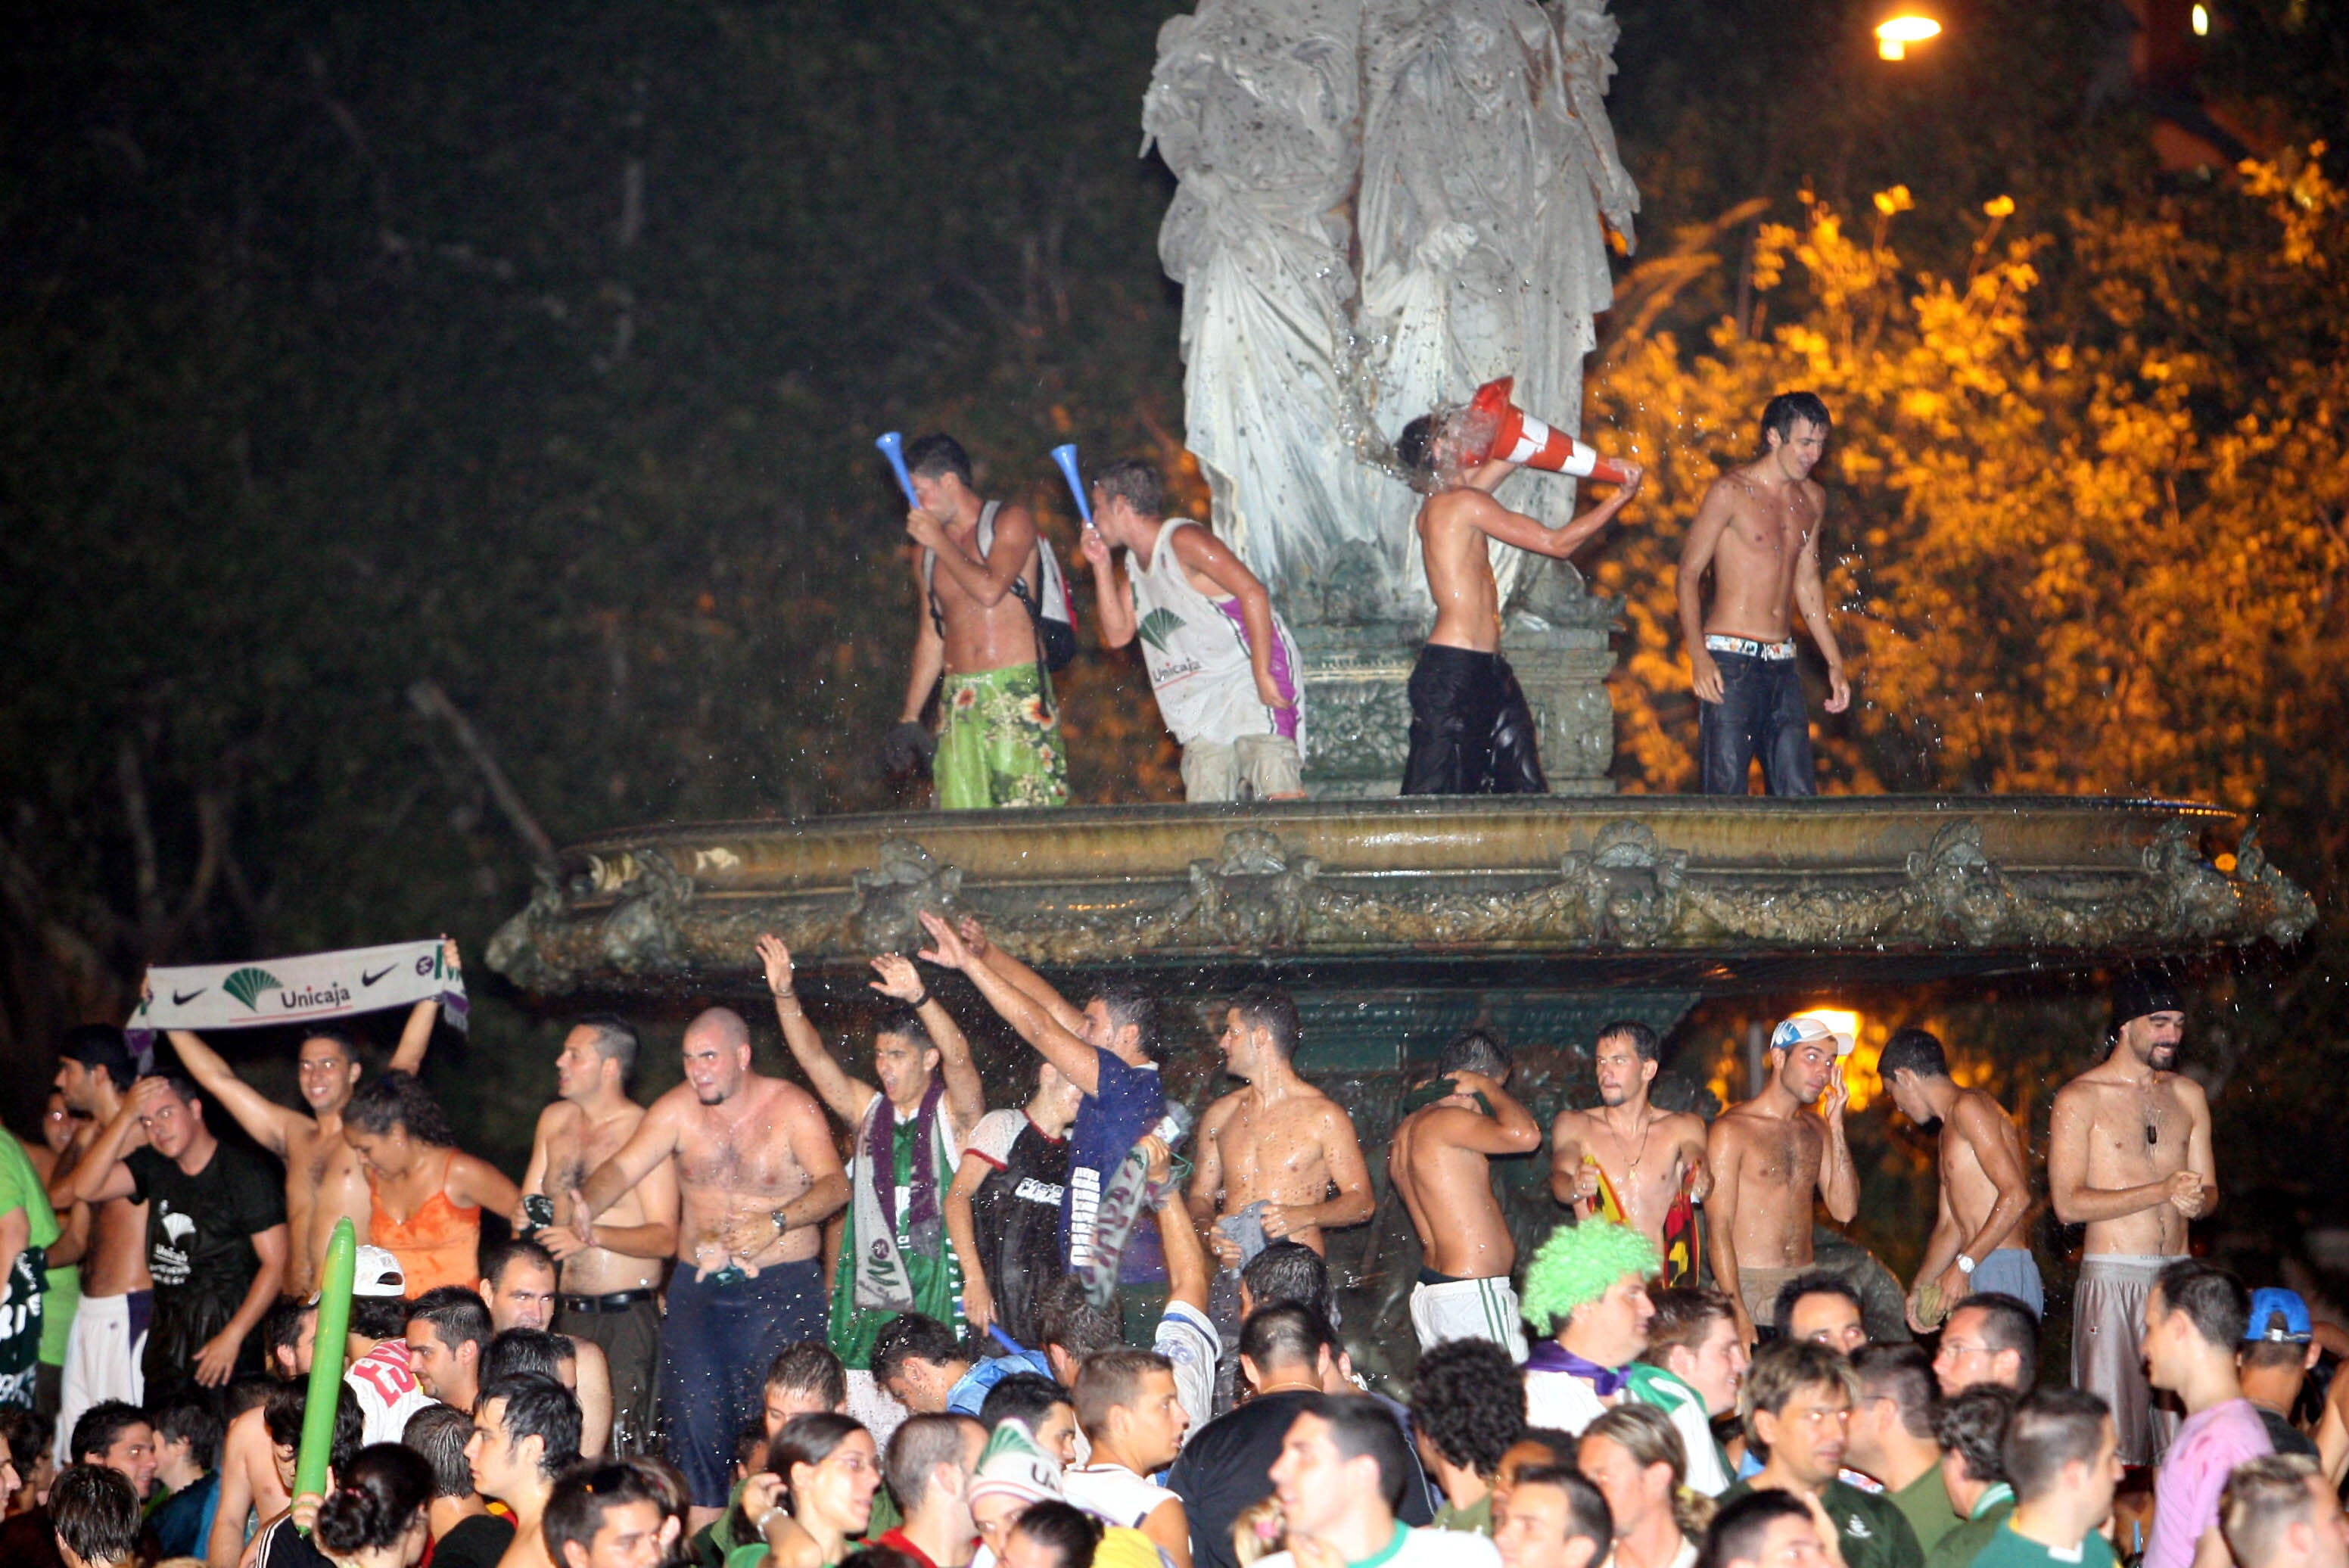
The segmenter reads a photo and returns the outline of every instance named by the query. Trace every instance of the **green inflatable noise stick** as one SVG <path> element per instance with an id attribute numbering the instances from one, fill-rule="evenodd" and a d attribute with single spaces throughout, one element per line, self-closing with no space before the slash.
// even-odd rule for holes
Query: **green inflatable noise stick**
<path id="1" fill-rule="evenodd" d="M 326 1248 L 321 1279 L 314 1364 L 309 1379 L 293 1491 L 293 1496 L 323 1495 L 343 1375 L 343 1352 L 347 1340 L 356 1268 L 357 1239 L 352 1221 L 347 1216 L 336 1222 Z"/>

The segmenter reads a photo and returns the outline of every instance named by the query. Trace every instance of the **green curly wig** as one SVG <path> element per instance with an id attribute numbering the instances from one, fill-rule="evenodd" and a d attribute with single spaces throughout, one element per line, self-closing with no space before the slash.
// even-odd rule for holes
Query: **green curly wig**
<path id="1" fill-rule="evenodd" d="M 1577 1308 L 1599 1300 L 1628 1274 L 1645 1280 L 1654 1275 L 1661 1266 L 1654 1246 L 1642 1233 L 1621 1225 L 1588 1219 L 1579 1224 L 1559 1226 L 1536 1254 L 1526 1269 L 1522 1306 L 1525 1318 L 1535 1325 L 1547 1325 L 1546 1333 L 1558 1333 Z"/>

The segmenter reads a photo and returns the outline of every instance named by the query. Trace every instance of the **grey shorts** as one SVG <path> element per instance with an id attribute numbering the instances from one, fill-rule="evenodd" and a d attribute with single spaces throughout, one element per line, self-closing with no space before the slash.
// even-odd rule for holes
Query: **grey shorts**
<path id="1" fill-rule="evenodd" d="M 1302 795 L 1301 761 L 1296 741 L 1278 735 L 1243 736 L 1229 743 L 1195 739 L 1183 748 L 1181 769 L 1187 801 L 1194 803 L 1272 799 Z"/>
<path id="2" fill-rule="evenodd" d="M 2082 1259 L 2075 1292 L 2072 1370 L 2074 1385 L 2103 1398 L 2110 1408 L 2117 1437 L 2116 1455 L 2124 1465 L 2138 1467 L 2158 1464 L 2177 1430 L 2178 1416 L 2157 1407 L 2140 1354 L 2146 1299 L 2160 1269 L 2175 1259 L 2157 1255 L 2091 1254 Z"/>

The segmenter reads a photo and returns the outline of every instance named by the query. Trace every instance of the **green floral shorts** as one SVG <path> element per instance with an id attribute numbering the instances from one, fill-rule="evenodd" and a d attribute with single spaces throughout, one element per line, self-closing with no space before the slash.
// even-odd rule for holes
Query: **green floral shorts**
<path id="1" fill-rule="evenodd" d="M 947 676 L 943 689 L 943 728 L 932 768 L 938 809 L 953 810 L 1065 805 L 1068 799 L 1066 756 L 1056 717 L 1050 707 L 1047 677 L 1040 665 L 1030 664 L 976 674 Z"/>

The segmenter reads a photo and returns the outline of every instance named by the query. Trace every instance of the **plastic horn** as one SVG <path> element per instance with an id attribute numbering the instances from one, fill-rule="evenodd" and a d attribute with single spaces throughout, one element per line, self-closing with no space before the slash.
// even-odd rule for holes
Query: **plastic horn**
<path id="1" fill-rule="evenodd" d="M 900 432 L 890 431 L 877 438 L 874 444 L 889 463 L 911 509 L 919 510 L 920 504 L 916 496 L 903 456 L 903 438 Z"/>
<path id="2" fill-rule="evenodd" d="M 347 1339 L 355 1275 L 357 1243 L 353 1222 L 346 1216 L 334 1228 L 326 1252 L 320 1286 L 316 1347 L 305 1402 L 293 1496 L 324 1495 L 328 1459 L 344 1372 L 343 1353 Z"/>
<path id="3" fill-rule="evenodd" d="M 1088 495 L 1080 472 L 1078 449 L 1074 443 L 1069 443 L 1051 449 L 1050 456 L 1064 475 L 1085 526 L 1089 528 L 1093 525 Z"/>

